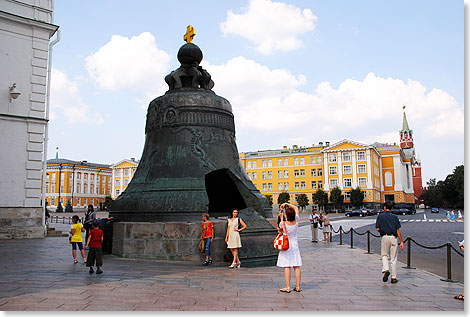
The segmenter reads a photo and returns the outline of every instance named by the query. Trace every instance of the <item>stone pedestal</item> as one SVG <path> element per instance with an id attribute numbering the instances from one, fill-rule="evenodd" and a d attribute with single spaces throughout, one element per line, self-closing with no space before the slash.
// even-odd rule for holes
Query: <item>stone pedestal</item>
<path id="1" fill-rule="evenodd" d="M 13 239 L 36 238 L 43 238 L 45 233 L 45 227 L 42 223 L 42 216 L 43 210 L 41 207 L 37 208 L 19 207 L 0 207 L 0 239 Z"/>
<path id="2" fill-rule="evenodd" d="M 205 257 L 198 249 L 201 233 L 201 222 L 118 222 L 113 224 L 113 255 L 129 258 L 144 258 L 160 260 L 193 262 L 199 265 L 204 261 Z M 277 252 L 271 244 L 277 233 L 273 230 L 258 230 L 241 232 L 242 246 L 239 250 L 239 256 L 244 266 L 258 266 L 275 265 L 277 258 Z M 211 256 L 214 262 L 218 264 L 224 262 L 228 264 L 232 261 L 232 255 L 225 242 L 225 236 L 227 228 L 227 219 L 211 219 L 214 226 L 214 240 L 211 246 Z"/>

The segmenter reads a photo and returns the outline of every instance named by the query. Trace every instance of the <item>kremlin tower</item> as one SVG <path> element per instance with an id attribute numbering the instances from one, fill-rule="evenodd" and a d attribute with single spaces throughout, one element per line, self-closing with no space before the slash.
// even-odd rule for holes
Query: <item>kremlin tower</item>
<path id="1" fill-rule="evenodd" d="M 405 150 L 412 151 L 412 165 L 413 185 L 415 200 L 415 204 L 420 202 L 419 198 L 423 190 L 422 184 L 421 165 L 421 161 L 416 158 L 416 152 L 414 148 L 413 135 L 413 131 L 409 127 L 406 116 L 405 109 L 406 106 L 403 106 L 404 113 L 403 114 L 403 122 L 402 129 L 400 132 L 400 147 Z"/>

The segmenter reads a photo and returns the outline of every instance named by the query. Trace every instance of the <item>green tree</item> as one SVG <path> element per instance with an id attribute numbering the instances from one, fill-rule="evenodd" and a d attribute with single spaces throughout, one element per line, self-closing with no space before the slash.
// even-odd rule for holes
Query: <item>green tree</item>
<path id="1" fill-rule="evenodd" d="M 357 208 L 361 207 L 363 204 L 364 196 L 359 186 L 357 186 L 357 187 L 351 190 L 351 198 L 350 200 L 352 205 Z"/>
<path id="2" fill-rule="evenodd" d="M 336 208 L 340 206 L 344 201 L 344 197 L 341 192 L 341 189 L 337 186 L 333 188 L 330 193 L 330 200 Z"/>
<path id="3" fill-rule="evenodd" d="M 281 192 L 278 197 L 278 200 L 277 201 L 280 206 L 282 204 L 290 201 L 290 197 L 289 193 L 285 192 Z"/>
<path id="4" fill-rule="evenodd" d="M 272 195 L 265 195 L 265 196 L 267 199 L 271 207 L 272 207 L 273 203 L 273 200 Z"/>
<path id="5" fill-rule="evenodd" d="M 438 182 L 437 183 L 435 178 L 431 178 L 427 183 L 427 187 L 420 196 L 420 199 L 425 201 L 425 205 L 432 207 L 438 207 L 443 206 L 443 204 L 442 181 Z"/>
<path id="6" fill-rule="evenodd" d="M 327 205 L 328 203 L 328 194 L 322 189 L 318 189 L 313 195 L 312 199 L 314 203 L 321 207 L 323 207 Z"/>
<path id="7" fill-rule="evenodd" d="M 59 201 L 58 205 L 56 209 L 57 214 L 58 213 L 60 213 L 64 212 L 63 207 L 60 201 Z"/>
<path id="8" fill-rule="evenodd" d="M 65 208 L 65 212 L 70 213 L 74 212 L 73 211 L 73 208 L 70 200 L 69 199 Z"/>
<path id="9" fill-rule="evenodd" d="M 112 203 L 113 201 L 110 195 L 107 195 L 104 200 L 103 205 L 107 210 L 111 210 L 112 206 Z"/>
<path id="10" fill-rule="evenodd" d="M 442 182 L 442 197 L 445 202 L 445 204 L 453 208 L 458 207 L 463 207 L 464 201 L 464 166 L 460 165 L 455 168 L 452 174 L 447 175 L 446 179 Z"/>
<path id="11" fill-rule="evenodd" d="M 309 203 L 308 198 L 306 194 L 303 193 L 298 195 L 296 200 L 298 204 L 301 208 L 302 210 L 305 209 L 306 205 L 307 207 Z"/>

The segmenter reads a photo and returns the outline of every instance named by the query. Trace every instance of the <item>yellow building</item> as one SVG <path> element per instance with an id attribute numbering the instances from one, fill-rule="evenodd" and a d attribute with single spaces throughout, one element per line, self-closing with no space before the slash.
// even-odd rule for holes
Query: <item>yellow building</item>
<path id="1" fill-rule="evenodd" d="M 47 161 L 46 197 L 47 206 L 57 206 L 59 201 L 65 206 L 70 200 L 73 207 L 84 207 L 90 204 L 98 208 L 103 201 L 105 197 L 111 193 L 112 170 L 109 165 L 92 163 L 85 161 L 76 161 L 56 158 Z"/>
<path id="2" fill-rule="evenodd" d="M 125 159 L 115 164 L 111 165 L 112 171 L 112 193 L 111 197 L 114 199 L 118 197 L 127 187 L 133 177 L 139 163 L 139 161 L 136 161 L 133 157 L 129 160 Z"/>
<path id="3" fill-rule="evenodd" d="M 331 189 L 337 186 L 341 189 L 344 196 L 345 208 L 350 209 L 350 190 L 359 186 L 364 195 L 364 206 L 378 208 L 385 198 L 398 203 L 413 203 L 413 187 L 411 179 L 411 159 L 405 150 L 396 145 L 374 143 L 371 146 L 348 140 L 343 140 L 331 145 L 327 142 L 309 147 L 299 147 L 295 145 L 289 150 L 285 145 L 284 149 L 241 153 L 240 156 L 241 162 L 248 176 L 263 195 L 272 195 L 273 203 L 277 203 L 278 195 L 282 192 L 288 192 L 291 196 L 291 202 L 295 203 L 298 194 L 306 194 L 311 205 L 313 195 L 319 188 L 329 193 Z"/>

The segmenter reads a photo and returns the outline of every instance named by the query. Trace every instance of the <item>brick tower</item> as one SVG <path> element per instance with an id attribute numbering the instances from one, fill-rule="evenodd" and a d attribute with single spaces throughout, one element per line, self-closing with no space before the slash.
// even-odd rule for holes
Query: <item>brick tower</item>
<path id="1" fill-rule="evenodd" d="M 412 161 L 413 188 L 414 189 L 415 203 L 419 204 L 420 202 L 419 198 L 423 190 L 422 184 L 421 163 L 420 159 L 416 157 L 416 152 L 414 147 L 413 134 L 413 130 L 410 129 L 407 120 L 405 110 L 405 106 L 403 106 L 403 123 L 402 128 L 400 132 L 400 147 L 404 149 L 412 149 L 413 156 Z"/>

